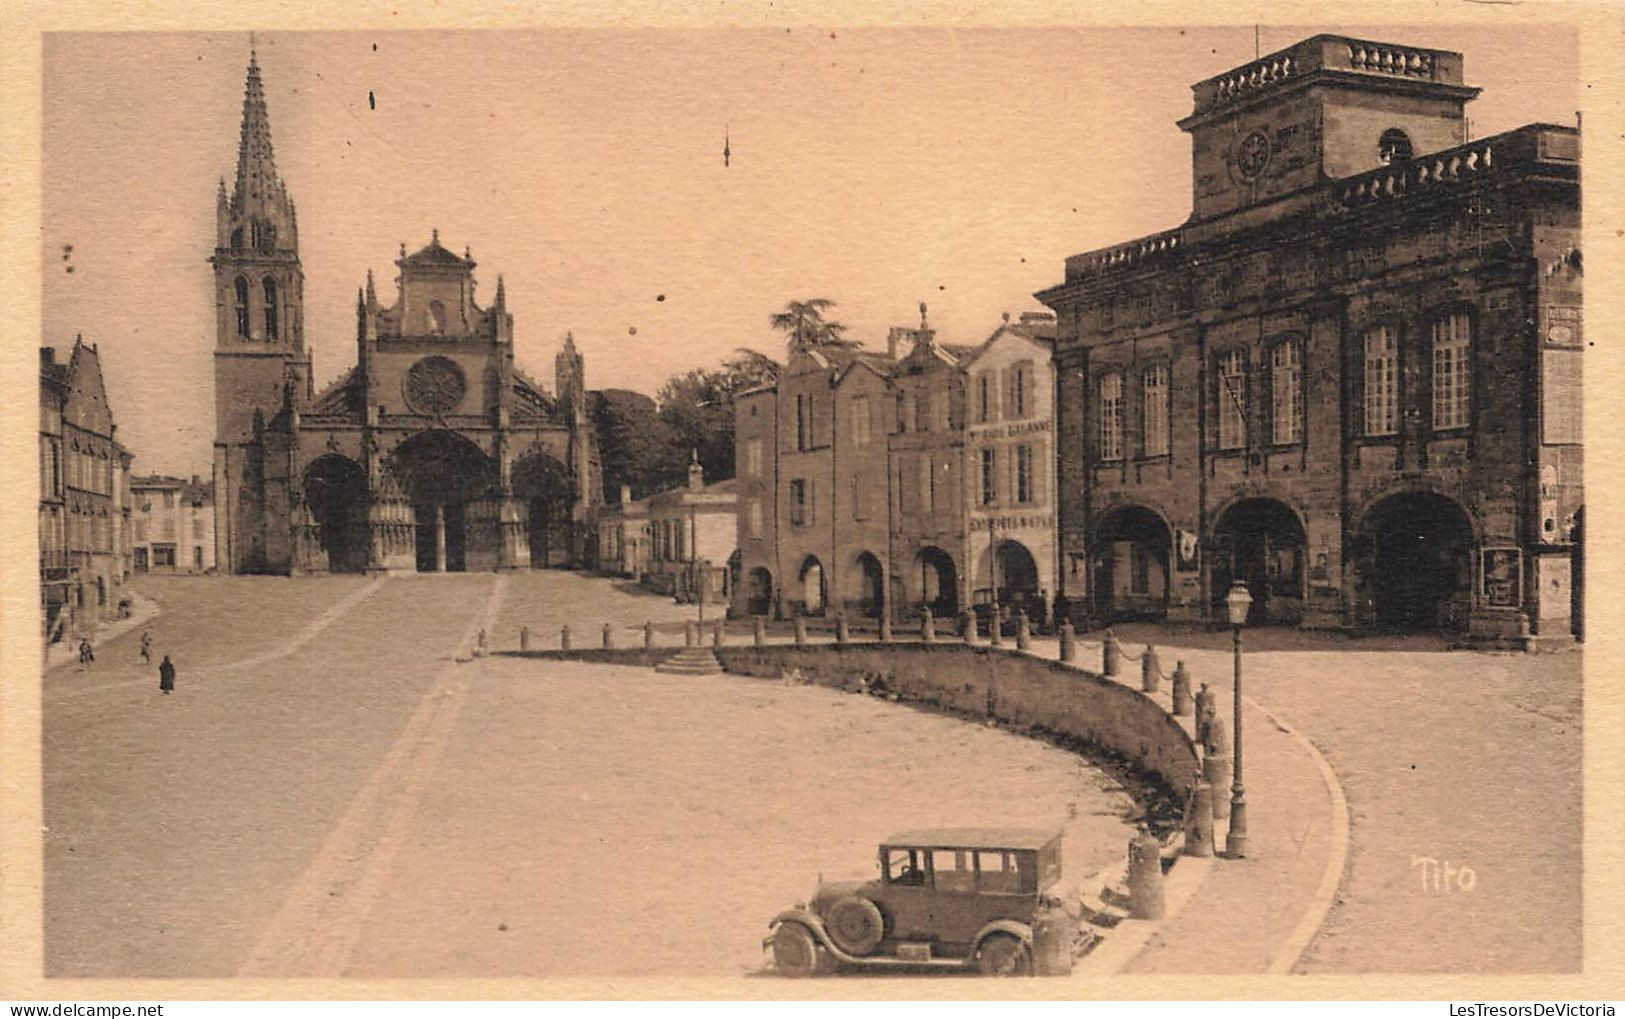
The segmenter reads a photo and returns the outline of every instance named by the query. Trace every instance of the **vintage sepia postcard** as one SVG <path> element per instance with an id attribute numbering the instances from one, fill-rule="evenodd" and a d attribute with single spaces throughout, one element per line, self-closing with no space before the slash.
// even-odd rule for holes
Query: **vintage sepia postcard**
<path id="1" fill-rule="evenodd" d="M 1611 533 L 1619 307 L 1620 11 L 1603 5 L 1469 4 L 1121 10 L 1027 5 L 961 15 L 940 8 L 492 9 L 34 11 L 7 45 L 7 384 L 0 997 L 19 1000 L 696 998 L 1407 999 L 1589 1001 L 1620 996 L 1618 730 Z"/>

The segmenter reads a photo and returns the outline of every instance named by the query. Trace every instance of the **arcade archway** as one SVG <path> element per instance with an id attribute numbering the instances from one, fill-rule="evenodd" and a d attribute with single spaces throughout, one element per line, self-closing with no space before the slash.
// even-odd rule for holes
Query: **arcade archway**
<path id="1" fill-rule="evenodd" d="M 497 477 L 494 463 L 473 442 L 455 432 L 436 430 L 417 433 L 400 444 L 392 456 L 393 468 L 416 515 L 415 551 L 416 567 L 420 572 L 465 570 L 469 551 L 468 506 L 495 490 Z"/>
<path id="2" fill-rule="evenodd" d="M 958 591 L 957 569 L 951 556 L 943 550 L 933 545 L 920 550 L 915 559 L 916 573 L 919 579 L 919 604 L 924 608 L 929 608 L 934 616 L 940 618 L 956 616 L 960 610 Z"/>
<path id="3" fill-rule="evenodd" d="M 561 462 L 546 453 L 535 452 L 527 455 L 514 462 L 510 477 L 513 495 L 524 504 L 531 567 L 565 566 L 570 560 L 570 488 L 568 474 Z"/>
<path id="4" fill-rule="evenodd" d="M 871 553 L 865 551 L 857 555 L 854 564 L 855 597 L 849 609 L 866 618 L 879 618 L 883 611 L 884 583 L 884 571 L 879 559 Z"/>
<path id="5" fill-rule="evenodd" d="M 330 453 L 319 457 L 306 468 L 303 478 L 304 498 L 319 529 L 321 546 L 327 557 L 328 569 L 332 572 L 364 572 L 368 562 L 368 495 L 366 474 L 361 465 L 342 455 Z"/>
<path id="6" fill-rule="evenodd" d="M 1224 600 L 1235 579 L 1243 580 L 1252 598 L 1248 623 L 1297 622 L 1302 616 L 1305 535 L 1297 514 L 1283 502 L 1272 498 L 1249 498 L 1234 503 L 1218 517 L 1211 545 L 1211 602 L 1217 618 L 1225 618 Z"/>
<path id="7" fill-rule="evenodd" d="M 1390 496 L 1369 508 L 1359 528 L 1358 577 L 1377 625 L 1402 630 L 1453 630 L 1465 627 L 1470 600 L 1473 533 L 1470 518 L 1455 500 L 1433 492 L 1411 492 Z"/>
<path id="8" fill-rule="evenodd" d="M 801 589 L 802 613 L 809 615 L 819 615 L 824 611 L 825 599 L 825 580 L 822 564 L 816 557 L 808 556 L 803 562 L 798 574 L 798 578 Z"/>
<path id="9" fill-rule="evenodd" d="M 1127 505 L 1112 510 L 1102 518 L 1097 528 L 1093 565 L 1092 590 L 1096 617 L 1104 621 L 1137 618 L 1164 618 L 1168 601 L 1171 534 L 1162 517 L 1145 506 Z"/>

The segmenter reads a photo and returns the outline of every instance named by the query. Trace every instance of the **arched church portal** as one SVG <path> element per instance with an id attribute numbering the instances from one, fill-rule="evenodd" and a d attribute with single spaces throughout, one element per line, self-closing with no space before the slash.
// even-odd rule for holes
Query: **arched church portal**
<path id="1" fill-rule="evenodd" d="M 400 444 L 393 454 L 392 465 L 416 514 L 416 567 L 420 572 L 461 571 L 467 568 L 471 536 L 477 546 L 498 539 L 494 534 L 469 535 L 469 506 L 495 490 L 497 478 L 494 462 L 471 441 L 455 432 L 435 430 L 417 433 Z"/>
<path id="2" fill-rule="evenodd" d="M 531 568 L 561 566 L 571 561 L 569 548 L 571 492 L 568 475 L 562 463 L 547 453 L 533 452 L 516 461 L 511 472 L 511 483 L 514 496 L 524 504 Z"/>

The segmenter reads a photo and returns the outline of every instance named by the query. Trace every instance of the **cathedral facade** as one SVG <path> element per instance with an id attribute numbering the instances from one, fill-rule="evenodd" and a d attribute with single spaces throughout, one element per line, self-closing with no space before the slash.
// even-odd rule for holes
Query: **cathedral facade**
<path id="1" fill-rule="evenodd" d="M 569 335 L 557 360 L 551 393 L 514 363 L 513 326 L 500 276 L 489 307 L 476 303 L 475 261 L 441 246 L 437 230 L 427 245 L 410 254 L 401 245 L 393 304 L 381 303 L 370 271 L 357 296 L 356 364 L 317 392 L 304 330 L 303 285 L 295 205 L 275 167 L 269 122 L 257 57 L 250 54 L 235 186 L 219 185 L 214 256 L 217 340 L 215 350 L 216 437 L 214 452 L 216 563 L 228 573 L 424 572 L 541 567 L 590 560 L 591 515 L 602 496 L 598 447 L 586 409 L 583 362 Z"/>

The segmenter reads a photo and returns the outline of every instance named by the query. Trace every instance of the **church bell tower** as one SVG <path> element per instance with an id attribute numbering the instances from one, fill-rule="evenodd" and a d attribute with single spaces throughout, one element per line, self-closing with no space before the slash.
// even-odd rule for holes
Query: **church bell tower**
<path id="1" fill-rule="evenodd" d="M 303 276 L 299 258 L 295 207 L 275 166 L 267 108 L 256 52 L 251 51 L 246 77 L 235 184 L 229 193 L 223 178 L 217 193 L 217 234 L 210 262 L 213 267 L 216 312 L 215 371 L 216 434 L 215 455 L 217 561 L 225 573 L 261 569 L 268 523 L 263 504 L 263 426 L 287 405 L 299 407 L 310 397 L 310 358 L 304 343 L 302 298 Z"/>

